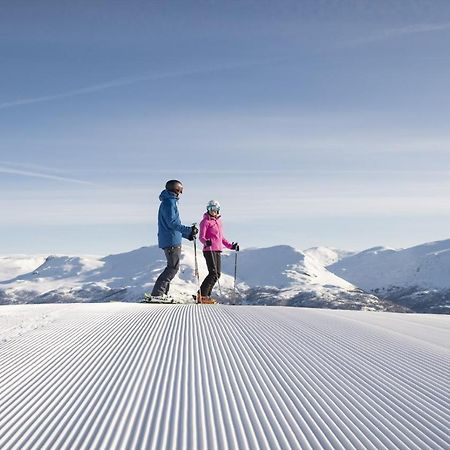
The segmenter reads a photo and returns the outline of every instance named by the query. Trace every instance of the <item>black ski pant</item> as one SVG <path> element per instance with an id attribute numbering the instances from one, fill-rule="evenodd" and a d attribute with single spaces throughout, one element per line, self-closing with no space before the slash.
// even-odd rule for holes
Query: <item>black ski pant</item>
<path id="1" fill-rule="evenodd" d="M 168 293 L 170 287 L 170 283 L 177 273 L 179 269 L 181 253 L 181 246 L 176 246 L 172 247 L 168 247 L 163 249 L 167 260 L 167 265 L 163 272 L 161 273 L 156 281 L 151 294 L 153 296 L 161 296 Z"/>
<path id="2" fill-rule="evenodd" d="M 216 283 L 219 279 L 221 274 L 221 251 L 204 251 L 203 254 L 204 255 L 209 273 L 203 281 L 200 288 L 200 295 L 210 297 L 213 288 Z"/>

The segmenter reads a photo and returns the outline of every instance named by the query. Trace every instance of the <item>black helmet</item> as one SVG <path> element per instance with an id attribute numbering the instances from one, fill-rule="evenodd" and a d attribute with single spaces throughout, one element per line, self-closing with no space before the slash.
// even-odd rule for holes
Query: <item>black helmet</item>
<path id="1" fill-rule="evenodd" d="M 171 180 L 167 181 L 165 186 L 166 190 L 167 190 L 174 193 L 178 195 L 179 194 L 183 192 L 183 187 L 182 183 L 178 180 Z"/>

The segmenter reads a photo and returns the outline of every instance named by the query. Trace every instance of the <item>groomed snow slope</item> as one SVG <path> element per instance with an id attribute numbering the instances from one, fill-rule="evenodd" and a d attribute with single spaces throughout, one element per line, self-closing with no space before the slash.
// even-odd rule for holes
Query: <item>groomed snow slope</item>
<path id="1" fill-rule="evenodd" d="M 76 305 L 53 305 L 67 310 L 42 327 L 5 340 L 0 345 L 0 449 L 43 449 L 219 449 L 406 449 L 449 449 L 450 399 L 450 317 L 270 307 L 244 307 L 197 305 L 147 305 L 112 303 Z M 2 306 L 2 315 L 14 311 L 14 306 Z M 32 305 L 37 312 L 42 305 Z"/>

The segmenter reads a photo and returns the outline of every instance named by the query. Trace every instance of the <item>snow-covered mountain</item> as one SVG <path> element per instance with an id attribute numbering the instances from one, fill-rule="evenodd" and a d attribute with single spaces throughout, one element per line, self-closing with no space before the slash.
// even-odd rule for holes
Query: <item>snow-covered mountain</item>
<path id="1" fill-rule="evenodd" d="M 316 247 L 301 251 L 285 245 L 263 248 L 252 248 L 236 253 L 224 252 L 222 277 L 213 294 L 223 302 L 235 302 L 250 304 L 281 305 L 355 309 L 450 313 L 450 239 L 399 250 L 377 247 L 357 253 L 323 247 Z M 103 257 L 88 256 L 0 257 L 0 303 L 101 302 L 113 300 L 136 301 L 152 288 L 155 280 L 165 266 L 164 253 L 155 246 Z M 187 299 L 199 288 L 194 273 L 194 249 L 187 243 L 183 248 L 180 271 L 172 283 L 171 294 Z M 198 257 L 201 280 L 208 272 L 201 252 Z M 236 290 L 234 282 L 235 265 L 237 269 Z"/>
<path id="2" fill-rule="evenodd" d="M 320 264 L 324 267 L 326 267 L 342 259 L 355 254 L 355 252 L 339 249 L 320 246 L 318 247 L 313 247 L 303 251 L 306 255 L 314 259 Z"/>
<path id="3" fill-rule="evenodd" d="M 323 265 L 324 250 L 310 250 L 304 253 L 289 246 L 277 246 L 268 248 L 247 249 L 237 253 L 223 253 L 223 273 L 214 295 L 223 301 L 235 301 L 251 304 L 279 304 L 295 306 L 314 306 L 351 309 L 390 309 L 392 305 L 378 300 L 376 296 L 364 293 L 354 285 L 330 272 Z M 114 300 L 135 301 L 141 298 L 144 292 L 151 290 L 155 280 L 165 265 L 164 253 L 155 246 L 104 257 L 58 256 L 48 256 L 37 268 L 0 282 L 0 303 L 97 302 Z M 171 294 L 186 298 L 197 291 L 198 285 L 194 273 L 194 252 L 192 246 L 184 245 L 180 271 L 172 283 Z M 201 279 L 207 272 L 203 256 L 198 257 Z M 12 272 L 5 266 L 13 260 L 3 259 L 3 274 Z M 235 290 L 234 277 L 235 267 L 237 267 L 237 281 Z"/>
<path id="4" fill-rule="evenodd" d="M 450 239 L 397 250 L 383 247 L 377 247 L 346 257 L 327 267 L 330 271 L 369 292 L 407 307 L 416 312 L 439 312 L 450 313 Z"/>
<path id="5" fill-rule="evenodd" d="M 392 305 L 364 292 L 351 283 L 333 274 L 324 267 L 320 258 L 316 258 L 312 250 L 308 253 L 301 252 L 289 246 L 276 246 L 267 248 L 249 249 L 239 253 L 239 277 L 243 282 L 240 287 L 244 289 L 245 301 L 251 304 L 280 305 L 318 307 L 350 309 L 372 309 L 377 310 L 386 309 L 391 310 Z M 224 258 L 224 272 L 231 274 L 234 256 L 231 254 Z"/>

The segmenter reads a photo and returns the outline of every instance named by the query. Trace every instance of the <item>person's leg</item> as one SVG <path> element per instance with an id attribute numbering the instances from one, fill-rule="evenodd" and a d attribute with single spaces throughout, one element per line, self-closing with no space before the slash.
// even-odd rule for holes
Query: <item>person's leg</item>
<path id="1" fill-rule="evenodd" d="M 161 296 L 168 293 L 170 286 L 170 281 L 174 278 L 177 273 L 179 269 L 180 260 L 181 254 L 181 247 L 170 247 L 163 249 L 167 260 L 167 265 L 156 281 L 153 289 L 151 295 L 154 296 Z"/>
<path id="2" fill-rule="evenodd" d="M 206 262 L 208 270 L 208 274 L 203 281 L 200 288 L 200 294 L 203 296 L 209 296 L 218 278 L 215 261 L 215 252 L 207 251 L 203 252 Z"/>
<path id="3" fill-rule="evenodd" d="M 211 252 L 212 254 L 212 262 L 214 273 L 214 281 L 211 285 L 210 283 L 209 289 L 206 295 L 209 297 L 211 296 L 212 290 L 216 283 L 219 279 L 221 275 L 221 252 L 219 251 L 214 251 L 216 252 Z"/>

